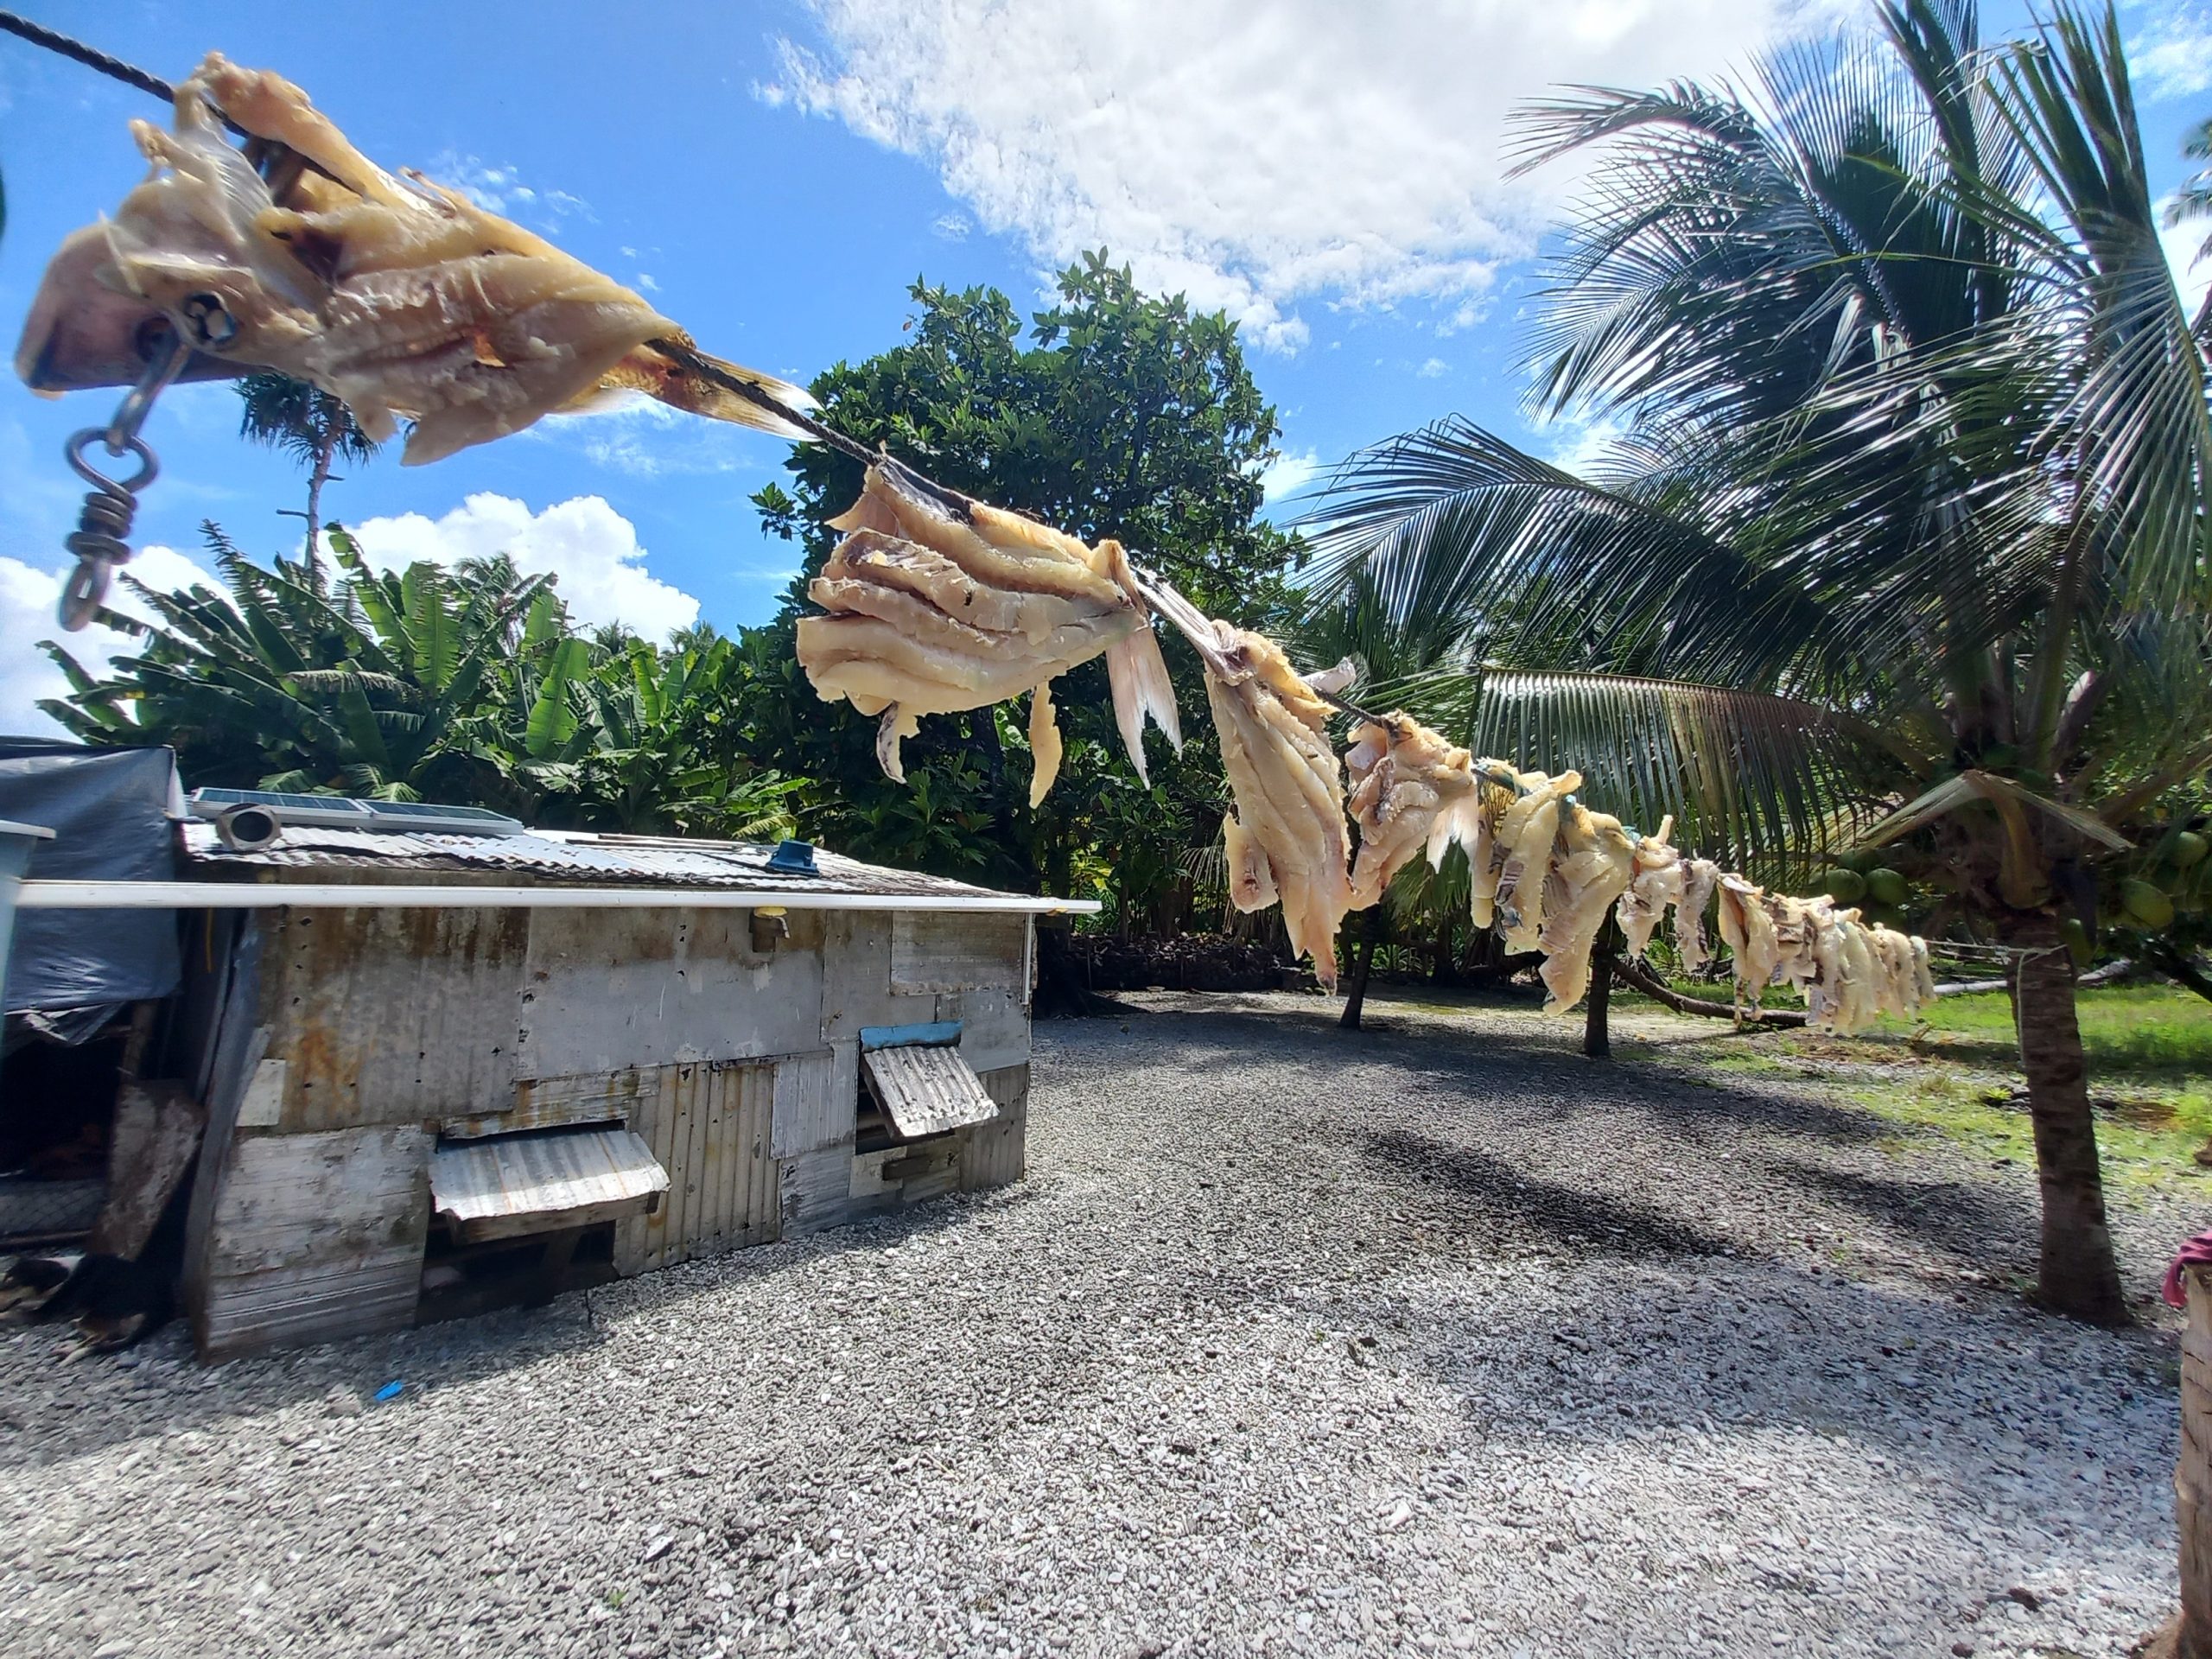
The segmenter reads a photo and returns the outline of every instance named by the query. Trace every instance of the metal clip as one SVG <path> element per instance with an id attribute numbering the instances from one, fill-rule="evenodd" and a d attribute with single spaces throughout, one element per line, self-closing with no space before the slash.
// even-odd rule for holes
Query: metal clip
<path id="1" fill-rule="evenodd" d="M 166 323 L 147 329 L 141 343 L 148 367 L 105 429 L 86 429 L 73 434 L 65 444 L 64 455 L 73 471 L 92 486 L 85 499 L 77 529 L 65 539 L 65 546 L 79 561 L 65 585 L 58 618 L 66 631 L 82 631 L 104 604 L 114 565 L 128 562 L 133 553 L 128 541 L 135 517 L 136 498 L 158 474 L 158 458 L 138 434 L 157 397 L 180 373 L 191 355 L 192 346 Z M 139 470 L 125 480 L 111 479 L 86 459 L 86 451 L 97 441 L 113 456 L 136 455 Z"/>

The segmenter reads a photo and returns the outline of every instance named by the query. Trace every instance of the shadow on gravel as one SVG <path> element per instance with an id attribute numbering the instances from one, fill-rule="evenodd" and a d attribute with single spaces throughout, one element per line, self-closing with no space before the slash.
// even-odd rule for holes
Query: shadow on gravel
<path id="1" fill-rule="evenodd" d="M 1816 1191 L 1824 1199 L 1841 1205 L 1925 1248 L 1937 1249 L 1961 1262 L 1986 1267 L 1998 1260 L 2009 1268 L 2027 1266 L 2024 1246 L 2038 1236 L 2039 1217 L 2035 1205 L 2025 1195 L 1982 1185 L 1878 1176 L 1783 1160 L 1771 1166 L 1775 1174 Z"/>
<path id="2" fill-rule="evenodd" d="M 1490 1110 L 1517 1108 L 1530 1093 L 1549 1093 L 1546 1113 L 1555 1115 L 1560 1100 L 1580 1111 L 1611 1118 L 1630 1110 L 1696 1144 L 1707 1128 L 1755 1128 L 1834 1144 L 1867 1144 L 1895 1131 L 1873 1114 L 1810 1098 L 1783 1077 L 1760 1087 L 1719 1084 L 1629 1060 L 1594 1065 L 1578 1052 L 1579 1027 L 1549 1041 L 1408 1022 L 1344 1032 L 1336 1029 L 1331 1008 L 1281 1010 L 1181 1006 L 1134 1010 L 1129 1020 L 1184 1025 L 1188 1033 L 1163 1046 L 1157 1033 L 1148 1034 L 1143 1059 L 1147 1067 L 1195 1076 L 1243 1071 L 1255 1052 L 1316 1066 L 1317 1088 L 1325 1092 L 1328 1068 L 1387 1065 L 1445 1092 L 1440 1099 Z M 1120 1036 L 1118 1028 L 1095 1033 L 1103 1042 Z"/>
<path id="3" fill-rule="evenodd" d="M 89 1357 L 41 1369 L 40 1379 L 54 1385 L 50 1397 L 0 1399 L 0 1471 L 45 1465 L 117 1446 L 267 1416 L 347 1393 L 369 1412 L 402 1408 L 429 1390 L 485 1378 L 517 1367 L 597 1347 L 608 1335 L 590 1314 L 586 1298 L 607 1294 L 602 1288 L 564 1295 L 545 1308 L 499 1310 L 468 1319 L 204 1366 L 194 1357 L 184 1324 L 176 1321 L 127 1355 Z M 373 1393 L 392 1380 L 405 1384 L 398 1408 L 371 1404 Z"/>
<path id="4" fill-rule="evenodd" d="M 1717 1255 L 1732 1248 L 1727 1241 L 1654 1210 L 1542 1179 L 1526 1168 L 1478 1150 L 1408 1131 L 1393 1130 L 1369 1136 L 1363 1157 L 1368 1167 L 1408 1186 L 1441 1185 L 1495 1222 L 1499 1234 L 1522 1244 L 1536 1239 L 1555 1248 L 1585 1247 L 1590 1253 L 1634 1260 L 1665 1255 Z"/>

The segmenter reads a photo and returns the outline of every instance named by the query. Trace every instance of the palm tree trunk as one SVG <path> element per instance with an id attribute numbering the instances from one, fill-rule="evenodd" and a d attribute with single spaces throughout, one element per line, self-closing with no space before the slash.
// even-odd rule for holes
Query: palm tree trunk
<path id="1" fill-rule="evenodd" d="M 1376 951 L 1387 926 L 1382 906 L 1379 901 L 1368 911 L 1363 934 L 1352 969 L 1351 982 L 1339 1023 L 1342 1029 L 1359 1030 L 1363 1007 Z"/>
<path id="2" fill-rule="evenodd" d="M 2054 1312 L 2103 1325 L 2128 1324 L 2102 1193 L 2101 1171 L 2075 1005 L 2075 969 L 2050 917 L 2017 916 L 2006 931 L 2007 942 L 2024 950 L 2014 972 L 2014 1010 L 2034 1135 L 2043 1207 L 2037 1298 Z"/>
<path id="3" fill-rule="evenodd" d="M 321 593 L 319 553 L 320 527 L 320 498 L 330 473 L 334 448 L 327 441 L 317 444 L 308 480 L 306 515 L 306 573 L 309 589 Z"/>
<path id="4" fill-rule="evenodd" d="M 1609 948 L 1601 948 L 1593 952 L 1590 983 L 1587 994 L 1583 1052 L 1587 1058 L 1610 1058 L 1609 1019 L 1610 990 L 1613 974 L 1614 952 Z"/>

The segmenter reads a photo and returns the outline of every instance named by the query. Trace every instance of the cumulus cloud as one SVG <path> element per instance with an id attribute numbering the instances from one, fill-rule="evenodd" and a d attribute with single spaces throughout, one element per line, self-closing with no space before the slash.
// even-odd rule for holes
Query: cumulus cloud
<path id="1" fill-rule="evenodd" d="M 2194 96 L 2212 88 L 2212 0 L 2141 0 L 2130 9 L 2131 16 L 2145 17 L 2144 26 L 2132 34 L 2126 45 L 2132 76 L 2151 100 Z"/>
<path id="2" fill-rule="evenodd" d="M 43 570 L 16 558 L 0 556 L 0 734 L 48 736 L 60 734 L 61 728 L 36 706 L 41 699 L 66 697 L 69 685 L 62 672 L 36 645 L 43 639 L 58 642 L 90 673 L 105 675 L 115 657 L 136 654 L 141 643 L 130 635 L 95 624 L 73 635 L 61 629 L 56 612 L 68 564 Z M 221 588 L 216 579 L 187 556 L 168 547 L 155 545 L 139 550 L 128 567 L 130 575 L 163 593 L 200 586 Z M 149 622 L 154 613 L 125 582 L 113 582 L 107 603 L 115 612 Z"/>
<path id="3" fill-rule="evenodd" d="M 1272 509 L 1300 493 L 1327 470 L 1314 451 L 1309 449 L 1300 453 L 1280 453 L 1260 474 L 1265 505 Z"/>
<path id="4" fill-rule="evenodd" d="M 1560 0 L 1543 5 L 1391 0 L 1356 7 L 1334 0 L 1072 0 L 1051 7 L 1004 5 L 1001 0 L 809 0 L 820 36 L 812 45 L 782 40 L 780 74 L 758 92 L 766 103 L 837 119 L 880 145 L 928 159 L 984 229 L 1018 236 L 1040 260 L 1059 262 L 1100 244 L 1132 262 L 1147 288 L 1186 290 L 1199 305 L 1227 308 L 1265 346 L 1294 350 L 1308 337 L 1300 301 L 1360 305 L 1433 302 L 1442 316 L 1473 315 L 1501 261 L 1525 254 L 1564 180 L 1508 182 L 1507 112 L 1560 82 L 1650 85 L 1675 75 L 1721 71 L 1770 37 L 1791 0 Z"/>
<path id="5" fill-rule="evenodd" d="M 1417 378 L 1440 378 L 1448 372 L 1450 365 L 1441 358 L 1432 356 L 1424 360 L 1416 370 Z"/>
<path id="6" fill-rule="evenodd" d="M 352 528 L 365 560 L 373 569 L 400 569 L 420 561 L 451 567 L 466 559 L 506 554 L 524 574 L 551 573 L 573 618 L 585 627 L 618 622 L 652 639 L 696 621 L 700 607 L 696 598 L 649 574 L 634 526 L 597 495 L 575 498 L 535 513 L 520 499 L 480 492 L 435 520 L 419 513 L 370 518 Z"/>
<path id="7" fill-rule="evenodd" d="M 488 163 L 474 155 L 448 149 L 441 153 L 423 171 L 432 180 L 461 194 L 486 211 L 537 224 L 542 228 L 568 218 L 578 218 L 589 221 L 596 217 L 582 197 L 558 189 L 540 189 L 526 183 L 518 170 L 511 165 Z"/>
<path id="8" fill-rule="evenodd" d="M 1612 418 L 1590 419 L 1563 416 L 1541 428 L 1532 452 L 1564 471 L 1585 479 L 1624 433 L 1624 424 Z"/>
<path id="9" fill-rule="evenodd" d="M 2201 251 L 2212 237 L 2212 219 L 2196 219 L 2161 229 L 2161 241 L 2189 313 L 2194 316 L 2212 290 L 2212 258 L 2200 257 Z"/>

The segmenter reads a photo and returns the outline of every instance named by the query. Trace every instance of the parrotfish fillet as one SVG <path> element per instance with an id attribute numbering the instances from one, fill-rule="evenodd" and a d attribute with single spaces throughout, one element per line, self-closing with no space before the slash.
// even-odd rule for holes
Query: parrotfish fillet
<path id="1" fill-rule="evenodd" d="M 869 469 L 860 499 L 830 524 L 847 533 L 808 590 L 824 613 L 801 618 L 797 631 L 798 658 L 819 695 L 881 717 L 877 753 L 887 776 L 904 778 L 898 745 L 924 715 L 976 709 L 1031 691 L 1032 801 L 1039 804 L 1057 774 L 1063 750 L 1048 686 L 1053 678 L 1105 652 L 1118 723 L 1141 779 L 1145 776 L 1141 722 L 1149 715 L 1180 747 L 1172 686 L 1125 553 L 1110 539 L 1093 547 L 1015 514 L 933 489 L 887 460 Z"/>
<path id="2" fill-rule="evenodd" d="M 164 316 L 196 350 L 193 377 L 271 369 L 313 384 L 346 402 L 363 433 L 382 442 L 411 422 L 403 460 L 415 465 L 524 429 L 549 412 L 593 407 L 623 391 L 640 391 L 701 414 L 789 435 L 802 435 L 783 415 L 812 406 L 799 388 L 700 353 L 678 326 L 634 293 L 521 227 L 415 174 L 396 178 L 369 161 L 288 80 L 211 55 L 177 88 L 172 128 L 134 120 L 131 133 L 152 169 L 105 222 L 69 238 L 48 268 L 17 350 L 17 372 L 35 391 L 132 382 L 142 373 L 137 346 L 145 323 Z M 295 153 L 264 176 L 223 131 L 219 116 Z M 729 388 L 725 379 L 751 389 L 768 404 Z"/>

